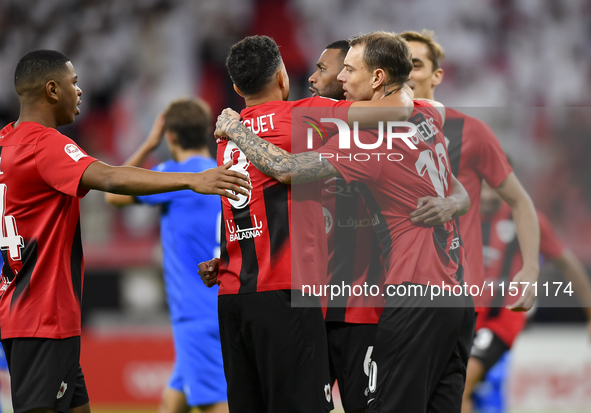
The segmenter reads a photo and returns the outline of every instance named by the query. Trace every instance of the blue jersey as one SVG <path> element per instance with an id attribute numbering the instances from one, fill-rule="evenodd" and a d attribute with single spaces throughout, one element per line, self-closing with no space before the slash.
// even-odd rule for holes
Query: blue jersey
<path id="1" fill-rule="evenodd" d="M 204 317 L 214 317 L 217 321 L 217 299 L 218 287 L 206 288 L 198 274 L 198 263 L 219 256 L 219 240 L 221 212 L 221 203 L 218 196 L 197 194 L 189 190 L 180 191 L 137 197 L 138 201 L 145 204 L 161 206 L 161 237 L 163 252 L 164 278 L 171 320 L 175 322 Z M 153 168 L 157 171 L 168 172 L 200 172 L 217 166 L 215 160 L 198 156 L 194 156 L 181 163 L 169 160 Z"/>

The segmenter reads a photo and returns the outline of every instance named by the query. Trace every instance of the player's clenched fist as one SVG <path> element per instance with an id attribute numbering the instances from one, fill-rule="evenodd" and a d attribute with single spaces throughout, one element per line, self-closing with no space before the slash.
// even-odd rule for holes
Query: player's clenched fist
<path id="1" fill-rule="evenodd" d="M 234 200 L 239 200 L 239 197 L 234 193 L 238 193 L 247 196 L 252 188 L 249 184 L 247 176 L 235 171 L 229 170 L 233 163 L 231 161 L 221 166 L 204 171 L 195 175 L 197 179 L 192 183 L 191 188 L 194 192 L 205 194 L 215 194 L 233 199 Z"/>
<path id="2" fill-rule="evenodd" d="M 228 132 L 233 128 L 241 125 L 240 120 L 240 115 L 232 109 L 226 108 L 222 112 L 218 117 L 216 124 L 216 129 L 213 134 L 218 137 L 229 137 Z"/>
<path id="3" fill-rule="evenodd" d="M 202 280 L 207 287 L 211 287 L 217 284 L 217 278 L 219 270 L 219 259 L 214 257 L 211 261 L 201 262 L 198 266 L 199 270 L 198 272 Z"/>

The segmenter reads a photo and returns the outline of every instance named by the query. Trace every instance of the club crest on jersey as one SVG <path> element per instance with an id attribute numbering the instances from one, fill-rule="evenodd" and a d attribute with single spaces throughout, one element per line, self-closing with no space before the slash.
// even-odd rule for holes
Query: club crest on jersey
<path id="1" fill-rule="evenodd" d="M 331 400 L 331 388 L 330 384 L 326 384 L 324 387 L 324 392 L 327 402 L 330 402 Z"/>
<path id="2" fill-rule="evenodd" d="M 58 399 L 62 398 L 66 391 L 68 387 L 67 383 L 66 383 L 63 381 L 62 380 L 60 387 L 60 388 L 57 394 L 56 399 Z"/>
<path id="3" fill-rule="evenodd" d="M 66 153 L 69 156 L 76 162 L 77 162 L 82 158 L 87 156 L 75 145 L 73 144 L 67 144 L 64 149 Z"/>
<path id="4" fill-rule="evenodd" d="M 228 141 L 227 145 L 224 152 L 223 161 L 223 165 L 232 160 L 232 165 L 229 169 L 247 175 L 249 184 L 251 183 L 250 176 L 247 170 L 251 164 L 244 154 L 236 145 L 233 141 Z M 226 190 L 239 197 L 239 200 L 234 200 L 227 198 L 233 208 L 240 209 L 245 208 L 249 203 L 251 199 L 251 192 L 249 191 L 247 196 L 232 191 Z"/>

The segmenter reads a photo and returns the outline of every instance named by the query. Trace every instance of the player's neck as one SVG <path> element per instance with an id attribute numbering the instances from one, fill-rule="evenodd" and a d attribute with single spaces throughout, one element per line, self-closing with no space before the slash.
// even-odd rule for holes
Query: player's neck
<path id="1" fill-rule="evenodd" d="M 389 85 L 385 87 L 379 87 L 375 89 L 372 97 L 371 100 L 376 100 L 381 99 L 392 94 L 396 93 L 401 89 L 403 85 Z"/>
<path id="2" fill-rule="evenodd" d="M 176 150 L 173 154 L 173 159 L 177 162 L 183 162 L 192 157 L 196 156 L 200 156 L 206 158 L 211 158 L 211 156 L 208 147 L 204 147 L 199 149 L 180 149 Z"/>
<path id="3" fill-rule="evenodd" d="M 246 107 L 249 107 L 258 105 L 273 101 L 280 101 L 284 100 L 282 90 L 278 88 L 272 88 L 274 89 L 264 91 L 258 94 L 251 95 L 247 96 L 244 96 Z"/>
<path id="4" fill-rule="evenodd" d="M 26 105 L 26 106 L 21 105 L 19 118 L 14 125 L 16 127 L 23 122 L 35 122 L 49 128 L 57 128 L 57 122 L 53 114 L 47 112 L 38 108 Z"/>

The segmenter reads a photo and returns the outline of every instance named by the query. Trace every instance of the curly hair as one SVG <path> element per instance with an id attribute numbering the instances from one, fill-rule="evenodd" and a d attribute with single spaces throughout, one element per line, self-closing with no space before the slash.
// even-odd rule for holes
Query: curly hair
<path id="1" fill-rule="evenodd" d="M 242 93 L 247 95 L 251 95 L 261 91 L 280 67 L 282 60 L 278 47 L 274 40 L 266 36 L 251 36 L 243 39 L 232 46 L 226 60 L 226 67 L 233 82 Z"/>

